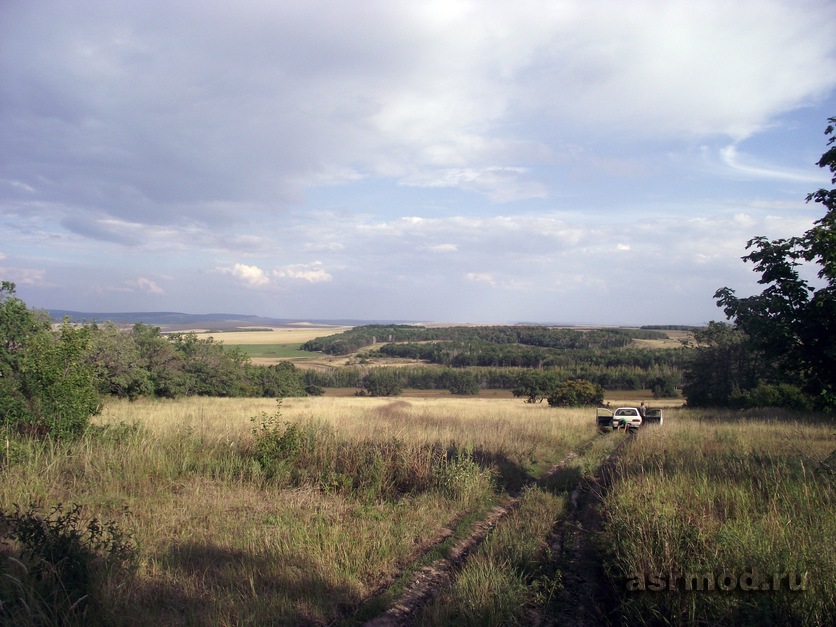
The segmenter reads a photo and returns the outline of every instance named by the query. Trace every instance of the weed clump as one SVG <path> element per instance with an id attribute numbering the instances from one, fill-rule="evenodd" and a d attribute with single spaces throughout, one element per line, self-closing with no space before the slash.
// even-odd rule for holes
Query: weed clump
<path id="1" fill-rule="evenodd" d="M 408 442 L 398 437 L 353 439 L 340 439 L 328 424 L 311 421 L 302 423 L 286 422 L 281 419 L 281 400 L 275 414 L 264 413 L 252 418 L 254 442 L 250 451 L 251 457 L 263 479 L 279 485 L 313 485 L 329 493 L 353 494 L 374 500 L 391 500 L 407 494 L 416 494 L 436 490 L 448 498 L 464 501 L 492 491 L 493 473 L 475 460 L 471 450 L 458 451 L 452 455 L 439 443 Z"/>
<path id="2" fill-rule="evenodd" d="M 34 505 L 23 511 L 16 504 L 10 513 L 0 511 L 0 622 L 5 624 L 34 625 L 79 625 L 103 619 L 103 588 L 105 583 L 131 573 L 135 565 L 136 549 L 130 535 L 122 531 L 114 521 L 102 522 L 97 518 L 83 519 L 81 505 L 74 504 L 66 511 L 60 503 L 45 515 Z"/>

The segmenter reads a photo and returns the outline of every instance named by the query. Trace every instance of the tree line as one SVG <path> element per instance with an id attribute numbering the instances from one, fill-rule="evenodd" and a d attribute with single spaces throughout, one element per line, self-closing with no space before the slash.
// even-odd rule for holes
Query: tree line
<path id="1" fill-rule="evenodd" d="M 109 396 L 132 399 L 146 396 L 172 398 L 183 396 L 296 396 L 320 392 L 314 388 L 306 390 L 299 370 L 289 363 L 267 366 L 254 366 L 243 352 L 235 348 L 229 349 L 211 339 L 200 339 L 193 333 L 163 335 L 159 328 L 138 323 L 126 332 L 111 323 L 76 325 L 66 322 L 54 328 L 45 312 L 31 310 L 16 296 L 14 283 L 3 281 L 0 285 L 0 426 L 41 434 L 74 435 L 86 428 L 89 418 L 100 410 L 102 398 Z"/>
<path id="2" fill-rule="evenodd" d="M 448 390 L 455 394 L 476 394 L 482 389 L 509 390 L 522 389 L 532 385 L 539 389 L 553 387 L 567 380 L 584 379 L 607 390 L 650 390 L 658 399 L 677 396 L 682 377 L 681 372 L 664 369 L 645 369 L 626 366 L 614 368 L 587 367 L 583 368 L 551 368 L 539 369 L 508 367 L 470 367 L 466 368 L 438 367 L 416 365 L 392 367 L 380 366 L 346 366 L 323 371 L 308 369 L 302 371 L 302 378 L 306 387 L 321 388 L 358 388 L 373 394 L 377 387 L 368 385 L 371 380 L 375 385 L 382 377 L 387 377 L 387 388 L 401 391 L 405 389 L 434 390 Z"/>
<path id="3" fill-rule="evenodd" d="M 337 355 L 345 355 L 356 352 L 380 342 L 390 343 L 419 342 L 454 342 L 464 345 L 472 343 L 482 346 L 517 345 L 568 350 L 587 349 L 605 349 L 625 347 L 632 343 L 633 339 L 666 339 L 667 335 L 659 331 L 644 329 L 632 329 L 612 328 L 583 331 L 573 329 L 528 325 L 484 326 L 459 326 L 432 328 L 409 325 L 363 325 L 335 335 L 314 339 L 303 344 L 302 350 Z"/>

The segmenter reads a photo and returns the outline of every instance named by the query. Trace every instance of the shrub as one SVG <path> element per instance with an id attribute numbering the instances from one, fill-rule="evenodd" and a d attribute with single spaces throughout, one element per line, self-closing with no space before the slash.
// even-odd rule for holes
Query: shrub
<path id="1" fill-rule="evenodd" d="M 463 501 L 476 497 L 491 490 L 493 479 L 491 471 L 480 466 L 473 458 L 472 450 L 461 450 L 456 452 L 455 456 L 443 463 L 436 465 L 433 470 L 436 486 L 442 493 L 451 498 Z"/>
<path id="2" fill-rule="evenodd" d="M 280 422 L 281 414 L 281 399 L 278 399 L 276 412 L 272 416 L 263 411 L 259 416 L 250 419 L 255 425 L 252 430 L 255 440 L 253 456 L 268 479 L 283 478 L 288 479 L 296 457 L 302 445 L 302 432 L 296 423 Z"/>
<path id="3" fill-rule="evenodd" d="M 602 403 L 604 398 L 604 389 L 598 384 L 582 379 L 572 379 L 564 382 L 558 385 L 548 396 L 548 402 L 550 406 L 559 407 L 575 407 L 591 405 L 598 405 Z"/>
<path id="4" fill-rule="evenodd" d="M 60 504 L 44 516 L 33 505 L 23 512 L 16 504 L 13 513 L 0 512 L 0 538 L 3 548 L 0 558 L 0 596 L 4 601 L 0 607 L 0 622 L 7 624 L 83 624 L 102 620 L 103 584 L 118 575 L 130 573 L 135 565 L 136 550 L 130 535 L 121 531 L 115 522 L 102 522 L 95 517 L 86 521 L 82 518 L 80 505 L 74 504 L 66 512 Z"/>
<path id="5" fill-rule="evenodd" d="M 813 403 L 809 396 L 796 386 L 787 383 L 769 384 L 762 382 L 752 389 L 733 394 L 731 400 L 733 405 L 743 408 L 752 408 L 773 407 L 808 411 L 812 409 Z"/>
<path id="6" fill-rule="evenodd" d="M 478 378 L 472 371 L 462 370 L 453 370 L 450 374 L 449 379 L 450 393 L 458 395 L 475 395 L 479 394 L 480 388 L 480 383 Z"/>
<path id="7" fill-rule="evenodd" d="M 63 437 L 80 435 L 88 425 L 90 417 L 98 412 L 99 404 L 92 366 L 84 358 L 90 335 L 89 329 L 77 329 L 65 322 L 59 332 L 53 332 L 46 317 L 28 309 L 20 299 L 16 298 L 14 284 L 5 281 L 0 284 L 0 424 L 26 433 Z"/>
<path id="8" fill-rule="evenodd" d="M 395 369 L 385 368 L 378 368 L 371 371 L 364 379 L 363 386 L 367 393 L 372 396 L 398 396 L 402 393 L 403 387 L 403 383 L 398 373 Z"/>

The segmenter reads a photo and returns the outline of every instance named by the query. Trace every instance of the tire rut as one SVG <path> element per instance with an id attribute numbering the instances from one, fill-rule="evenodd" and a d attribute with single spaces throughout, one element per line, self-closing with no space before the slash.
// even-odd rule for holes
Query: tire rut
<path id="1" fill-rule="evenodd" d="M 471 553 L 482 544 L 492 529 L 519 506 L 521 501 L 516 493 L 491 510 L 487 516 L 475 523 L 470 533 L 450 549 L 448 556 L 434 561 L 417 572 L 412 581 L 398 599 L 384 612 L 364 623 L 365 627 L 403 627 L 411 624 L 420 609 L 435 598 L 444 589 L 451 584 Z M 553 466 L 539 479 L 530 481 L 527 485 L 536 485 L 545 483 L 568 464 L 573 459 L 585 453 L 597 438 L 593 438 L 568 454 Z M 421 554 L 425 555 L 452 534 L 446 532 L 439 542 L 426 546 Z M 378 597 L 386 592 L 383 590 L 371 598 Z"/>
<path id="2" fill-rule="evenodd" d="M 544 626 L 563 625 L 581 627 L 619 624 L 615 612 L 618 606 L 619 592 L 604 573 L 599 552 L 595 545 L 594 537 L 602 531 L 603 521 L 599 507 L 611 486 L 617 459 L 633 440 L 635 436 L 627 436 L 617 444 L 593 474 L 582 479 L 570 495 L 570 514 L 558 522 L 552 533 L 551 546 L 551 560 L 559 567 L 562 574 L 562 586 L 550 611 L 543 610 L 547 617 L 534 621 Z"/>

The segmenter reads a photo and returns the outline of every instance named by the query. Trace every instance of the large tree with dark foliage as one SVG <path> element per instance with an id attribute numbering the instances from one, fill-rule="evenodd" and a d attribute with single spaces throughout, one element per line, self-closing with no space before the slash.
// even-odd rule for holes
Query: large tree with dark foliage
<path id="1" fill-rule="evenodd" d="M 760 352 L 778 367 L 783 383 L 797 384 L 809 394 L 819 408 L 836 411 L 836 189 L 820 189 L 807 195 L 807 201 L 821 204 L 825 209 L 825 215 L 814 223 L 813 227 L 801 236 L 772 240 L 759 235 L 748 242 L 747 249 L 752 251 L 742 259 L 754 264 L 754 268 L 761 276 L 759 283 L 766 286 L 760 294 L 740 299 L 731 288 L 723 287 L 715 293 L 717 303 L 736 327 L 747 335 L 752 349 Z M 831 169 L 831 184 L 836 185 L 836 150 L 834 128 L 836 117 L 831 117 L 825 132 L 829 148 L 818 162 L 819 167 Z M 801 276 L 800 267 L 806 263 L 817 267 L 818 283 L 813 285 Z"/>

